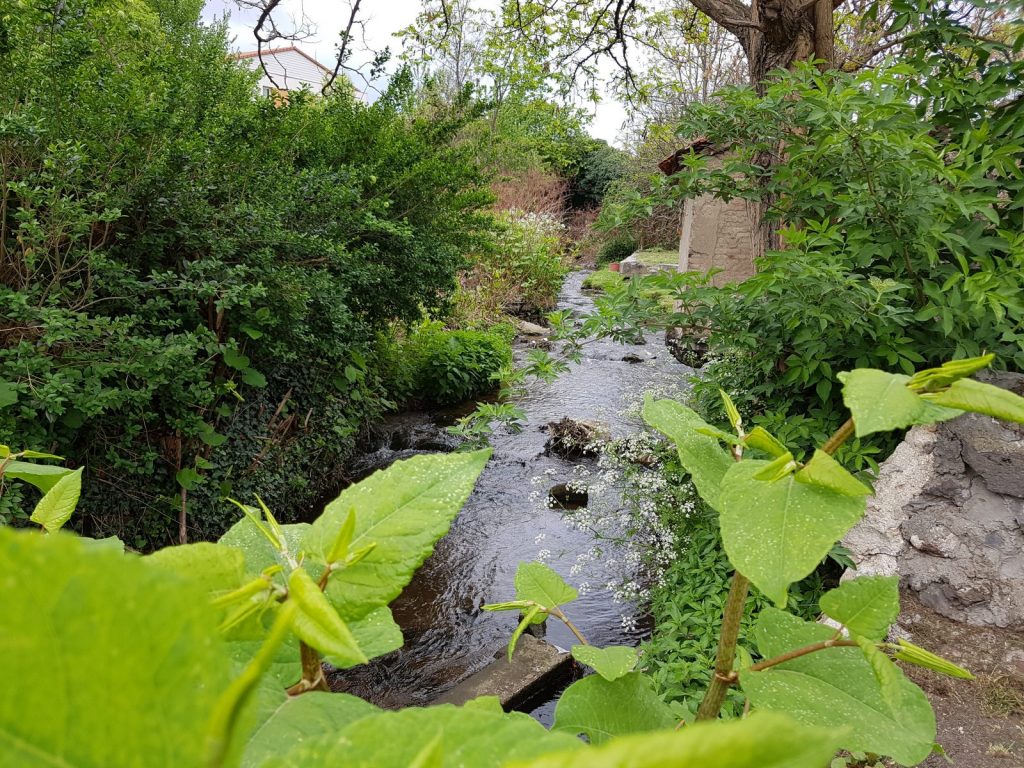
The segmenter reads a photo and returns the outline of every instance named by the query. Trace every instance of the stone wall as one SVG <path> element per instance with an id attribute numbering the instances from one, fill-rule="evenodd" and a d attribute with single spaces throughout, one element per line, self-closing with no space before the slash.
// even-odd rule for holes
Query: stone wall
<path id="1" fill-rule="evenodd" d="M 737 198 L 727 203 L 710 195 L 695 198 L 689 261 L 690 270 L 706 272 L 713 268 L 724 270 L 711 281 L 716 285 L 742 281 L 752 276 L 755 272 L 753 260 L 754 248 L 753 222 L 747 202 Z M 709 156 L 707 166 L 713 169 L 721 167 L 721 159 Z"/>
<path id="2" fill-rule="evenodd" d="M 967 414 L 945 424 L 914 427 L 882 468 L 865 516 L 843 541 L 858 565 L 856 574 L 900 575 L 903 586 L 916 592 L 923 603 L 942 615 L 971 624 L 1024 630 L 1024 427 L 975 414 Z M 996 374 L 989 377 L 991 382 L 1024 395 L 1024 375 Z"/>

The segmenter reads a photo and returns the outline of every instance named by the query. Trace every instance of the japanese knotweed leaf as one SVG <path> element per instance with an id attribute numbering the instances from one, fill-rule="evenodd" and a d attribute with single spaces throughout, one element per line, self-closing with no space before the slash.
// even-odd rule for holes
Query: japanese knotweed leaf
<path id="1" fill-rule="evenodd" d="M 754 478 L 769 463 L 761 460 L 746 460 L 732 465 L 723 479 L 718 503 L 720 526 L 724 548 L 732 565 L 778 605 L 785 605 L 788 586 L 810 574 L 839 538 L 860 519 L 865 508 L 865 497 L 851 496 L 820 486 L 798 482 L 792 474 L 771 482 Z"/>
<path id="2" fill-rule="evenodd" d="M 31 516 L 31 521 L 40 525 L 47 531 L 52 533 L 60 529 L 71 516 L 77 505 L 81 492 L 83 467 L 60 478 L 53 486 L 38 502 Z"/>
<path id="3" fill-rule="evenodd" d="M 242 551 L 245 557 L 246 573 L 251 576 L 257 576 L 270 566 L 279 565 L 287 572 L 290 567 L 288 560 L 271 543 L 248 517 L 242 517 L 219 539 L 219 543 Z M 285 547 L 294 558 L 302 549 L 303 542 L 311 526 L 305 523 L 280 525 Z M 314 578 L 318 578 L 321 568 L 308 568 Z M 278 575 L 277 579 L 280 584 L 284 585 L 284 575 Z"/>
<path id="4" fill-rule="evenodd" d="M 834 755 L 840 742 L 837 731 L 805 726 L 780 713 L 760 712 L 743 719 L 697 723 L 681 729 L 631 735 L 617 738 L 601 746 L 548 755 L 532 761 L 511 762 L 507 768 L 822 768 Z"/>
<path id="5" fill-rule="evenodd" d="M 636 647 L 626 646 L 611 646 L 603 648 L 589 645 L 574 645 L 571 650 L 572 656 L 578 661 L 594 669 L 597 674 L 609 681 L 613 681 L 633 671 L 638 661 L 638 653 Z"/>
<path id="6" fill-rule="evenodd" d="M 298 696 L 290 696 L 274 681 L 265 681 L 257 693 L 256 726 L 249 735 L 244 749 L 243 764 L 249 768 L 260 768 L 282 752 L 328 733 L 336 732 L 362 718 L 378 713 L 378 708 L 362 699 L 348 694 L 311 691 Z"/>
<path id="7" fill-rule="evenodd" d="M 560 606 L 573 601 L 578 598 L 578 591 L 564 581 L 560 575 L 548 566 L 537 562 L 521 562 L 518 567 L 515 577 L 515 600 L 535 602 L 548 609 Z"/>
<path id="8" fill-rule="evenodd" d="M 89 546 L 75 537 L 59 532 L 50 537 L 0 528 L 0 584 L 5 595 L 0 620 L 0 746 L 4 765 L 31 766 L 196 766 L 206 764 L 209 729 L 219 698 L 231 682 L 233 664 L 217 632 L 218 617 L 200 590 L 141 558 L 127 557 L 113 548 Z"/>
<path id="9" fill-rule="evenodd" d="M 839 742 L 843 749 L 887 755 L 904 765 L 915 765 L 930 754 L 935 737 L 935 718 L 925 694 L 886 659 L 884 664 L 874 657 L 875 669 L 859 647 L 834 647 L 808 654 L 762 671 L 740 671 L 740 683 L 755 708 L 782 711 L 809 725 L 848 729 Z M 835 632 L 830 627 L 805 621 L 776 609 L 767 608 L 759 615 L 755 635 L 761 655 L 768 659 L 794 649 L 832 638 Z"/>
<path id="10" fill-rule="evenodd" d="M 4 468 L 3 477 L 7 479 L 19 479 L 34 485 L 45 494 L 62 478 L 72 473 L 73 470 L 58 466 L 38 464 L 14 460 L 7 463 Z"/>
<path id="11" fill-rule="evenodd" d="M 876 369 L 865 368 L 837 374 L 843 383 L 843 399 L 854 420 L 856 435 L 859 437 L 874 433 L 900 429 L 917 424 L 924 424 L 947 420 L 960 415 L 961 411 L 931 403 L 907 387 L 910 377 L 902 374 L 894 374 Z"/>
<path id="12" fill-rule="evenodd" d="M 822 595 L 819 602 L 822 611 L 831 618 L 842 624 L 852 633 L 876 642 L 885 639 L 891 624 L 897 619 L 899 611 L 898 577 L 863 576 L 843 583 L 838 587 Z"/>
<path id="13" fill-rule="evenodd" d="M 527 715 L 519 713 L 501 713 L 477 706 L 455 707 L 450 704 L 423 708 L 413 708 L 377 714 L 360 719 L 335 733 L 311 740 L 264 765 L 276 768 L 408 768 L 430 747 L 440 755 L 440 765 L 453 768 L 498 768 L 509 761 L 530 759 L 552 751 L 583 749 L 583 744 L 573 737 L 549 731 Z M 439 736 L 441 744 L 432 746 Z"/>
<path id="14" fill-rule="evenodd" d="M 699 429 L 710 429 L 709 425 L 692 410 L 673 400 L 656 400 L 646 397 L 643 409 L 643 417 L 647 424 L 665 435 L 675 443 L 681 464 L 689 472 L 700 495 L 705 501 L 717 509 L 720 485 L 725 474 L 734 462 L 714 437 L 698 432 Z"/>
<path id="15" fill-rule="evenodd" d="M 345 668 L 367 662 L 368 658 L 360 648 L 350 629 L 310 575 L 302 567 L 294 569 L 288 578 L 289 600 L 294 601 L 298 607 L 293 624 L 293 631 L 303 642 L 323 654 L 329 662 L 341 668 Z"/>
<path id="16" fill-rule="evenodd" d="M 410 581 L 414 572 L 432 552 L 434 544 L 446 533 L 471 491 L 491 452 L 484 450 L 468 453 L 421 456 L 398 462 L 346 489 L 328 505 L 306 534 L 303 548 L 309 557 L 321 564 L 325 562 L 351 509 L 355 508 L 356 522 L 349 549 L 355 551 L 372 544 L 376 545 L 359 563 L 332 573 L 326 592 L 345 621 L 359 619 L 393 600 Z"/>
<path id="17" fill-rule="evenodd" d="M 924 395 L 927 401 L 934 405 L 974 412 L 1017 423 L 1024 423 L 1024 398 L 1005 389 L 971 379 L 959 379 L 951 384 L 948 389 L 937 393 Z"/>
<path id="18" fill-rule="evenodd" d="M 599 675 L 591 675 L 570 685 L 561 696 L 556 707 L 552 730 L 576 735 L 585 734 L 592 745 L 599 745 L 615 737 L 626 734 L 674 727 L 678 720 L 667 704 L 655 693 L 652 680 L 641 672 L 631 672 L 611 682 Z"/>

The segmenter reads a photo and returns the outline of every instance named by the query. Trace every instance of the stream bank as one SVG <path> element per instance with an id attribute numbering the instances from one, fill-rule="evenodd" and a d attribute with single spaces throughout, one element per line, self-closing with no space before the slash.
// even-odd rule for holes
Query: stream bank
<path id="1" fill-rule="evenodd" d="M 585 345 L 581 361 L 551 384 L 532 382 L 521 405 L 528 418 L 517 435 L 500 431 L 490 439 L 495 453 L 457 519 L 410 584 L 391 606 L 405 637 L 405 647 L 360 668 L 330 673 L 332 689 L 353 693 L 386 708 L 427 704 L 491 662 L 503 650 L 518 620 L 514 614 L 482 612 L 481 605 L 512 598 L 514 575 L 520 561 L 542 559 L 582 592 L 580 598 L 565 610 L 592 644 L 638 644 L 646 629 L 635 605 L 616 604 L 604 586 L 630 577 L 611 545 L 597 542 L 591 532 L 574 528 L 544 504 L 549 487 L 570 481 L 595 467 L 595 459 L 568 460 L 544 451 L 548 436 L 542 428 L 565 417 L 603 423 L 617 439 L 640 430 L 639 419 L 623 412 L 647 390 L 678 391 L 692 370 L 675 360 L 660 335 L 651 333 L 642 344 L 624 345 L 604 340 Z M 454 449 L 456 442 L 443 431 L 460 414 L 456 411 L 399 413 L 382 423 L 375 446 L 351 465 L 351 473 L 358 477 L 417 453 Z M 593 303 L 582 287 L 585 271 L 568 275 L 557 305 L 581 317 L 593 311 Z M 560 622 L 550 621 L 546 640 L 569 649 L 575 640 Z M 553 698 L 533 709 L 542 720 L 551 716 Z M 530 348 L 524 343 L 516 343 L 517 359 Z M 601 503 L 617 504 L 613 491 Z M 605 556 L 593 557 L 596 546 Z"/>

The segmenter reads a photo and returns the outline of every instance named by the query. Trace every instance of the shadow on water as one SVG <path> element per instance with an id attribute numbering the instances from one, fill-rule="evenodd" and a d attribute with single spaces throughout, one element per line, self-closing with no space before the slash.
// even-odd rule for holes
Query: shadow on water
<path id="1" fill-rule="evenodd" d="M 635 606 L 615 604 L 603 585 L 630 576 L 600 558 L 584 563 L 580 572 L 570 573 L 579 556 L 596 546 L 592 533 L 571 528 L 556 510 L 544 507 L 548 488 L 572 479 L 575 463 L 544 452 L 547 436 L 540 427 L 564 417 L 602 421 L 609 426 L 614 437 L 622 437 L 641 428 L 637 419 L 623 416 L 624 409 L 647 389 L 681 389 L 691 369 L 675 361 L 658 334 L 652 334 L 645 344 L 624 346 L 607 340 L 586 345 L 582 361 L 552 384 L 533 383 L 522 405 L 528 420 L 520 434 L 496 434 L 491 442 L 495 453 L 458 518 L 409 586 L 390 606 L 406 638 L 404 647 L 365 666 L 329 674 L 333 690 L 351 692 L 387 708 L 426 704 L 490 662 L 502 651 L 518 620 L 515 614 L 481 612 L 481 605 L 512 598 L 514 574 L 519 562 L 537 559 L 541 550 L 548 550 L 547 563 L 574 585 L 589 584 L 592 588 L 566 610 L 590 642 L 597 644 L 637 644 L 645 630 L 642 620 L 636 628 L 624 629 L 623 614 L 635 614 Z M 442 429 L 457 413 L 400 413 L 381 426 L 378 448 L 360 458 L 350 470 L 356 478 L 417 453 L 451 450 L 455 445 Z M 559 298 L 559 308 L 586 315 L 594 306 L 582 290 L 583 272 L 570 274 Z M 568 649 L 575 639 L 560 622 L 550 621 L 546 640 Z M 553 699 L 538 703 L 534 716 L 550 722 Z"/>

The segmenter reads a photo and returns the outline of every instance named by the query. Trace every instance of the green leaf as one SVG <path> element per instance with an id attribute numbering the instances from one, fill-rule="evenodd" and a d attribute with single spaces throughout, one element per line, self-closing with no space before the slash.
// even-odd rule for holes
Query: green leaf
<path id="1" fill-rule="evenodd" d="M 417 456 L 405 461 L 400 461 L 346 489 L 327 506 L 323 514 L 307 531 L 303 547 L 308 557 L 321 564 L 326 563 L 350 510 L 355 508 L 357 516 L 349 551 L 355 551 L 372 544 L 376 545 L 362 560 L 331 575 L 326 592 L 341 616 L 348 622 L 360 618 L 393 600 L 410 581 L 414 572 L 432 551 L 435 542 L 444 535 L 465 501 L 490 455 L 490 450 L 476 452 Z"/>
<path id="2" fill-rule="evenodd" d="M 822 611 L 831 618 L 845 626 L 853 635 L 859 635 L 876 642 L 885 639 L 891 624 L 897 619 L 899 611 L 898 577 L 862 576 L 845 582 L 821 596 L 819 603 Z"/>
<path id="3" fill-rule="evenodd" d="M 854 419 L 856 436 L 861 437 L 872 433 L 902 429 L 911 425 L 937 422 L 958 416 L 960 411 L 933 405 L 906 387 L 911 378 L 901 374 L 893 374 L 875 369 L 864 368 L 838 374 L 839 379 L 843 382 L 843 398 Z"/>
<path id="4" fill-rule="evenodd" d="M 858 480 L 844 468 L 830 455 L 818 448 L 808 463 L 796 473 L 795 478 L 797 482 L 817 486 L 847 496 L 868 496 L 872 494 L 872 490 Z"/>
<path id="5" fill-rule="evenodd" d="M 351 508 L 347 513 L 343 521 L 336 538 L 326 558 L 328 564 L 340 563 L 344 562 L 347 557 L 349 552 L 349 548 L 355 529 L 356 516 L 355 509 Z"/>
<path id="6" fill-rule="evenodd" d="M 677 719 L 667 704 L 655 693 L 651 679 L 639 672 L 631 672 L 611 682 L 599 675 L 591 675 L 570 685 L 561 696 L 556 707 L 552 729 L 573 735 L 586 734 L 591 744 L 599 745 L 615 737 L 626 734 L 675 727 Z"/>
<path id="7" fill-rule="evenodd" d="M 63 460 L 63 457 L 52 454 L 30 450 L 25 450 L 20 453 L 22 458 L 29 459 L 42 459 Z"/>
<path id="8" fill-rule="evenodd" d="M 306 644 L 322 653 L 329 662 L 341 669 L 368 662 L 368 658 L 359 647 L 350 630 L 309 574 L 301 567 L 293 570 L 288 579 L 289 600 L 294 600 L 298 607 L 293 626 L 295 634 Z"/>
<path id="9" fill-rule="evenodd" d="M 252 368 L 247 368 L 242 375 L 242 380 L 245 384 L 259 388 L 263 388 L 267 386 L 267 379 L 262 373 Z"/>
<path id="10" fill-rule="evenodd" d="M 216 598 L 240 588 L 245 580 L 245 563 L 243 553 L 239 550 L 225 545 L 208 542 L 198 542 L 190 544 L 173 546 L 161 549 L 144 558 L 154 566 L 165 570 L 190 583 L 207 594 L 211 602 Z"/>
<path id="11" fill-rule="evenodd" d="M 940 367 L 922 370 L 915 373 L 907 384 L 913 391 L 932 390 L 942 387 L 947 387 L 955 382 L 989 366 L 995 358 L 994 353 L 978 357 L 944 362 Z"/>
<path id="12" fill-rule="evenodd" d="M 14 384 L 8 381 L 0 380 L 0 408 L 4 408 L 14 404 L 18 401 L 19 393 Z"/>
<path id="13" fill-rule="evenodd" d="M 889 755 L 902 764 L 913 765 L 927 758 L 935 738 L 935 718 L 925 694 L 896 668 L 883 670 L 886 678 L 884 691 L 875 670 L 858 647 L 834 647 L 808 654 L 762 671 L 745 670 L 740 673 L 741 686 L 755 708 L 786 712 L 805 724 L 848 730 L 839 743 L 843 749 Z M 754 634 L 762 657 L 771 658 L 801 647 L 832 638 L 835 632 L 829 627 L 805 621 L 776 609 L 766 608 L 760 613 Z"/>
<path id="14" fill-rule="evenodd" d="M 40 499 L 31 515 L 31 521 L 41 525 L 48 533 L 53 533 L 61 528 L 74 512 L 81 494 L 83 468 L 79 468 L 59 479 L 49 491 Z"/>
<path id="15" fill-rule="evenodd" d="M 202 481 L 202 477 L 199 472 L 192 468 L 187 467 L 177 471 L 175 478 L 178 484 L 187 491 L 194 490 L 197 485 Z"/>
<path id="16" fill-rule="evenodd" d="M 223 352 L 223 358 L 226 365 L 236 370 L 242 371 L 248 368 L 250 364 L 250 358 L 236 349 L 231 347 L 226 347 Z"/>
<path id="17" fill-rule="evenodd" d="M 290 565 L 285 557 L 275 547 L 252 519 L 247 516 L 240 519 L 219 539 L 219 543 L 241 550 L 245 556 L 246 572 L 248 576 L 259 576 L 268 566 L 277 565 L 286 567 Z M 293 555 L 298 553 L 311 525 L 304 523 L 281 525 L 284 538 L 284 546 Z M 314 576 L 320 576 L 313 570 Z"/>
<path id="18" fill-rule="evenodd" d="M 633 671 L 638 661 L 638 653 L 636 647 L 626 646 L 612 646 L 601 648 L 589 645 L 575 645 L 571 650 L 572 656 L 578 661 L 594 669 L 600 676 L 609 681 L 613 681 Z"/>
<path id="19" fill-rule="evenodd" d="M 778 605 L 785 605 L 788 585 L 807 576 L 828 553 L 835 542 L 861 518 L 865 507 L 865 498 L 847 496 L 818 486 L 798 483 L 792 475 L 775 482 L 764 482 L 753 477 L 769 464 L 764 461 L 746 460 L 732 465 L 722 482 L 722 491 L 718 502 L 720 526 L 724 548 L 732 564 Z"/>
<path id="20" fill-rule="evenodd" d="M 970 680 L 976 679 L 970 671 L 951 662 L 946 659 L 903 639 L 897 639 L 899 650 L 894 654 L 897 659 L 953 677 Z"/>
<path id="21" fill-rule="evenodd" d="M 282 688 L 272 683 L 264 683 L 258 692 L 257 725 L 250 735 L 246 744 L 242 763 L 249 768 L 259 768 L 283 752 L 309 740 L 321 737 L 326 733 L 336 732 L 360 719 L 381 712 L 378 708 L 360 698 L 346 694 L 311 691 L 298 696 L 288 696 Z"/>
<path id="22" fill-rule="evenodd" d="M 723 390 L 719 388 L 719 393 L 722 400 L 724 409 L 730 424 L 735 432 L 739 433 L 742 419 L 738 410 L 729 395 Z"/>
<path id="23" fill-rule="evenodd" d="M 18 479 L 32 484 L 44 493 L 48 492 L 60 479 L 72 473 L 74 471 L 63 467 L 18 461 L 10 461 L 4 469 L 3 477 L 7 479 Z"/>
<path id="24" fill-rule="evenodd" d="M 573 737 L 548 731 L 536 721 L 522 713 L 501 713 L 474 705 L 457 708 L 450 704 L 423 708 L 411 708 L 364 717 L 334 733 L 329 733 L 286 752 L 272 765 L 277 768 L 408 768 L 429 747 L 439 750 L 443 765 L 452 768 L 499 768 L 509 761 L 530 760 L 552 751 L 583 750 L 584 745 Z M 440 746 L 432 746 L 439 737 Z"/>
<path id="25" fill-rule="evenodd" d="M 979 413 L 1012 422 L 1024 423 L 1024 398 L 1005 389 L 971 379 L 961 379 L 956 381 L 945 391 L 921 395 L 929 402 L 937 406 Z"/>
<path id="26" fill-rule="evenodd" d="M 0 698 L 0 748 L 5 766 L 141 765 L 172 768 L 207 765 L 208 733 L 220 698 L 231 682 L 232 661 L 217 634 L 217 616 L 202 593 L 141 558 L 126 556 L 108 547 L 89 546 L 79 538 L 60 532 L 48 537 L 0 528 L 0 572 L 9 579 L 0 618 L 0 672 L 4 693 Z"/>
<path id="27" fill-rule="evenodd" d="M 507 655 L 509 662 L 512 661 L 516 645 L 519 639 L 527 627 L 534 621 L 541 609 L 539 605 L 532 605 L 524 615 L 511 636 L 508 646 Z"/>
<path id="28" fill-rule="evenodd" d="M 684 468 L 689 472 L 700 495 L 707 503 L 716 508 L 720 485 L 725 474 L 734 463 L 729 454 L 722 449 L 714 437 L 699 433 L 697 429 L 710 429 L 709 425 L 692 410 L 672 400 L 654 400 L 647 396 L 643 409 L 643 417 L 647 424 L 665 435 L 675 443 L 680 460 Z"/>
<path id="29" fill-rule="evenodd" d="M 756 712 L 747 718 L 697 723 L 678 730 L 619 737 L 601 746 L 547 755 L 529 762 L 511 763 L 507 768 L 817 768 L 824 765 L 837 751 L 840 739 L 837 731 L 807 727 L 782 714 L 770 712 Z"/>
<path id="30" fill-rule="evenodd" d="M 775 482 L 784 478 L 795 472 L 798 466 L 792 454 L 789 451 L 773 459 L 765 464 L 753 477 L 757 480 L 767 482 Z"/>
<path id="31" fill-rule="evenodd" d="M 516 601 L 533 601 L 548 610 L 573 601 L 578 598 L 578 590 L 565 582 L 559 574 L 545 564 L 534 562 L 521 562 L 518 567 L 515 578 L 515 587 Z"/>
<path id="32" fill-rule="evenodd" d="M 774 458 L 780 457 L 789 453 L 787 447 L 762 427 L 756 426 L 744 437 L 744 442 L 747 446 L 761 450 Z"/>

